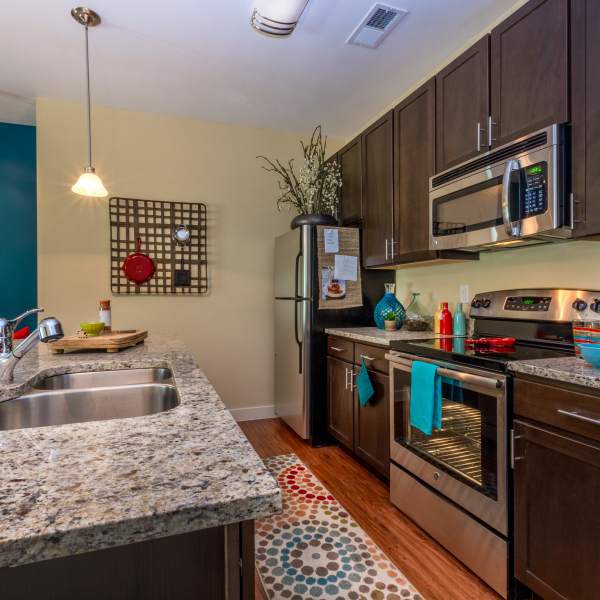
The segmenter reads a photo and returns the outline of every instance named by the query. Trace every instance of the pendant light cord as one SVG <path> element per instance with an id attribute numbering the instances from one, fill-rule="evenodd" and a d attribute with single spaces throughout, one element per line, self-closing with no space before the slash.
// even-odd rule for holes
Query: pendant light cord
<path id="1" fill-rule="evenodd" d="M 86 108 L 87 110 L 88 139 L 88 167 L 92 168 L 92 150 L 91 127 L 91 114 L 90 83 L 89 60 L 88 26 L 86 24 L 85 29 L 85 41 L 86 63 L 87 100 Z"/>

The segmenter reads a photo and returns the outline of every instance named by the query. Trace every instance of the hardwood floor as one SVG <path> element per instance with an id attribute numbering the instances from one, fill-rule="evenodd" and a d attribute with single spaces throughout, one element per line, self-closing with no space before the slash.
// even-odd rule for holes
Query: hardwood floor
<path id="1" fill-rule="evenodd" d="M 303 441 L 278 418 L 239 423 L 242 429 L 260 456 L 264 458 L 293 452 L 311 469 L 316 476 L 331 492 L 423 595 L 426 600 L 500 600 L 499 596 L 390 503 L 387 485 L 338 446 L 314 448 Z M 257 581 L 256 600 L 267 599 Z"/>

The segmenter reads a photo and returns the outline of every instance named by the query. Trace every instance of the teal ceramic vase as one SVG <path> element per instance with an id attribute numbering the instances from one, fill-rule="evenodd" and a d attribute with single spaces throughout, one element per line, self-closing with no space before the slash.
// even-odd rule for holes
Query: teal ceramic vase
<path id="1" fill-rule="evenodd" d="M 375 323 L 378 328 L 383 330 L 385 328 L 384 321 L 389 312 L 393 312 L 396 318 L 397 328 L 400 329 L 404 322 L 406 314 L 403 306 L 396 297 L 395 292 L 395 284 L 385 284 L 385 294 L 377 304 L 374 310 L 374 317 Z"/>

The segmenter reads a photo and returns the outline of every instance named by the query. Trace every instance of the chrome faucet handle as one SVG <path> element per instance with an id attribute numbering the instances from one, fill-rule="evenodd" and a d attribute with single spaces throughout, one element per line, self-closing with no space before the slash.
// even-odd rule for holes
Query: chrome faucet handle
<path id="1" fill-rule="evenodd" d="M 12 319 L 0 318 L 0 356 L 5 356 L 11 353 L 13 348 L 13 333 L 20 322 L 25 318 L 30 315 L 43 312 L 44 308 L 33 308 Z"/>
<path id="2" fill-rule="evenodd" d="M 13 331 L 23 319 L 31 315 L 39 313 L 44 312 L 44 308 L 34 308 L 26 311 L 13 319 L 7 320 L 9 325 L 12 327 Z"/>

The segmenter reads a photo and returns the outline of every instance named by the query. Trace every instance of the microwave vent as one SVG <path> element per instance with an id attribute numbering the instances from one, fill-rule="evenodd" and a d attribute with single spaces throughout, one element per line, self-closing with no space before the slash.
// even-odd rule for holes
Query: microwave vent
<path id="1" fill-rule="evenodd" d="M 431 188 L 434 189 L 444 184 L 491 165 L 529 150 L 536 148 L 546 146 L 548 139 L 547 133 L 545 131 L 531 137 L 509 146 L 503 148 L 499 150 L 490 152 L 479 158 L 468 162 L 454 169 L 448 171 L 431 179 Z"/>
<path id="2" fill-rule="evenodd" d="M 398 8 L 384 4 L 376 3 L 371 8 L 346 41 L 348 44 L 361 46 L 373 49 L 377 48 L 396 26 L 402 18 L 408 14 L 407 10 Z"/>

